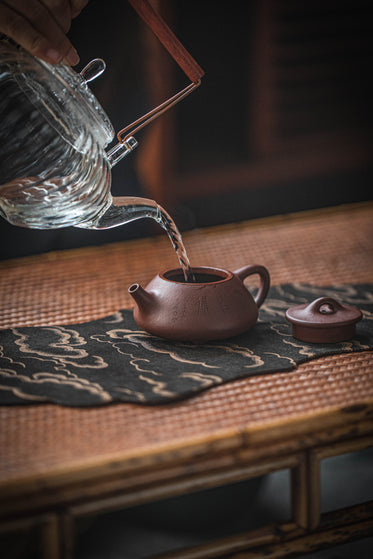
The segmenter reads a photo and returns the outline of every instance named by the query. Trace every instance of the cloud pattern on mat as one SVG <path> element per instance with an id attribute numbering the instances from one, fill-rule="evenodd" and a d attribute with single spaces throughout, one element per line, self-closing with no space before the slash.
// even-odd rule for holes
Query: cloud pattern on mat
<path id="1" fill-rule="evenodd" d="M 155 404 L 188 397 L 212 386 L 246 376 L 291 370 L 299 363 L 323 355 L 373 349 L 373 284 L 320 287 L 301 284 L 288 284 L 271 288 L 269 294 L 260 312 L 258 323 L 246 333 L 231 339 L 199 345 L 166 341 L 148 334 L 137 327 L 129 310 L 122 310 L 102 319 L 78 325 L 14 328 L 0 332 L 0 403 L 9 404 L 51 402 L 72 406 L 96 405 L 119 401 Z M 291 326 L 285 319 L 285 310 L 291 306 L 309 302 L 320 296 L 328 296 L 363 310 L 364 318 L 357 326 L 354 340 L 337 344 L 308 344 L 294 339 L 291 334 Z"/>

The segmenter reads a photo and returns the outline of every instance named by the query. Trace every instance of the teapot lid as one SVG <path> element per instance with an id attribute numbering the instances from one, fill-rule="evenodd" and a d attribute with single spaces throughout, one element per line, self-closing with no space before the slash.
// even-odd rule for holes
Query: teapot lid
<path id="1" fill-rule="evenodd" d="M 114 138 L 114 129 L 108 117 L 87 85 L 87 83 L 102 73 L 105 68 L 104 60 L 96 59 L 87 65 L 80 74 L 64 63 L 53 65 L 36 58 L 18 45 L 14 45 L 7 41 L 1 41 L 1 54 L 11 72 L 13 77 L 32 103 L 48 122 L 61 135 L 78 150 L 86 151 L 87 133 L 92 134 L 100 146 L 104 147 Z"/>
<path id="2" fill-rule="evenodd" d="M 292 323 L 292 336 L 305 342 L 324 343 L 334 343 L 347 340 L 353 337 L 355 332 L 355 324 L 362 319 L 362 314 L 360 310 L 354 307 L 343 304 L 330 297 L 321 297 L 308 304 L 299 305 L 288 309 L 285 315 L 288 321 Z"/>

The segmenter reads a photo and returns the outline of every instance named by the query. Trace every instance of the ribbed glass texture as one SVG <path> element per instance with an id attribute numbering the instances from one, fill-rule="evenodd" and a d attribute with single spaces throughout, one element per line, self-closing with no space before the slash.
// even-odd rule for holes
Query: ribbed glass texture
<path id="1" fill-rule="evenodd" d="M 5 43 L 0 46 L 0 214 L 13 224 L 26 227 L 44 229 L 77 225 L 103 213 L 111 204 L 110 188 L 111 178 L 110 164 L 106 156 L 102 138 L 106 141 L 108 132 L 103 125 L 100 135 L 100 125 L 96 116 L 92 115 L 92 107 L 84 104 L 85 83 L 81 83 L 82 97 L 77 96 L 72 83 L 55 74 L 44 65 L 23 51 Z M 72 70 L 65 68 L 63 72 L 73 74 Z"/>

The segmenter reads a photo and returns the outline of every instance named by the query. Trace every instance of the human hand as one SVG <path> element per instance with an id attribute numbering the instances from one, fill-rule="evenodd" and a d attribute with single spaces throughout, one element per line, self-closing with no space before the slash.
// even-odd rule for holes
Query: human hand
<path id="1" fill-rule="evenodd" d="M 72 19 L 76 17 L 87 4 L 89 0 L 0 0 L 0 32 L 11 38 L 36 57 L 53 64 L 64 61 L 70 65 L 76 65 L 79 61 L 79 57 L 75 49 L 67 37 L 66 34 L 70 28 Z"/>

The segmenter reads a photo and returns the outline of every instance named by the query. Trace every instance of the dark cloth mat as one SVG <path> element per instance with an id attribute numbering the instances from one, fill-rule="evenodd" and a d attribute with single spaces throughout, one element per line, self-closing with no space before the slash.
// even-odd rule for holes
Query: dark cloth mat
<path id="1" fill-rule="evenodd" d="M 258 323 L 247 332 L 234 338 L 200 345 L 171 342 L 154 337 L 139 329 L 134 321 L 130 310 L 122 310 L 110 316 L 86 323 L 74 325 L 12 328 L 0 332 L 0 405 L 52 402 L 68 406 L 83 406 L 98 405 L 117 401 L 147 404 L 160 404 L 192 396 L 205 389 L 238 378 L 274 372 L 291 371 L 297 364 L 325 355 L 373 349 L 373 284 L 346 285 L 322 287 L 301 284 L 274 286 L 260 310 Z M 324 295 L 363 310 L 363 320 L 356 325 L 356 335 L 353 340 L 335 344 L 311 344 L 295 340 L 291 334 L 291 326 L 285 318 L 285 311 L 292 306 L 309 302 Z"/>

